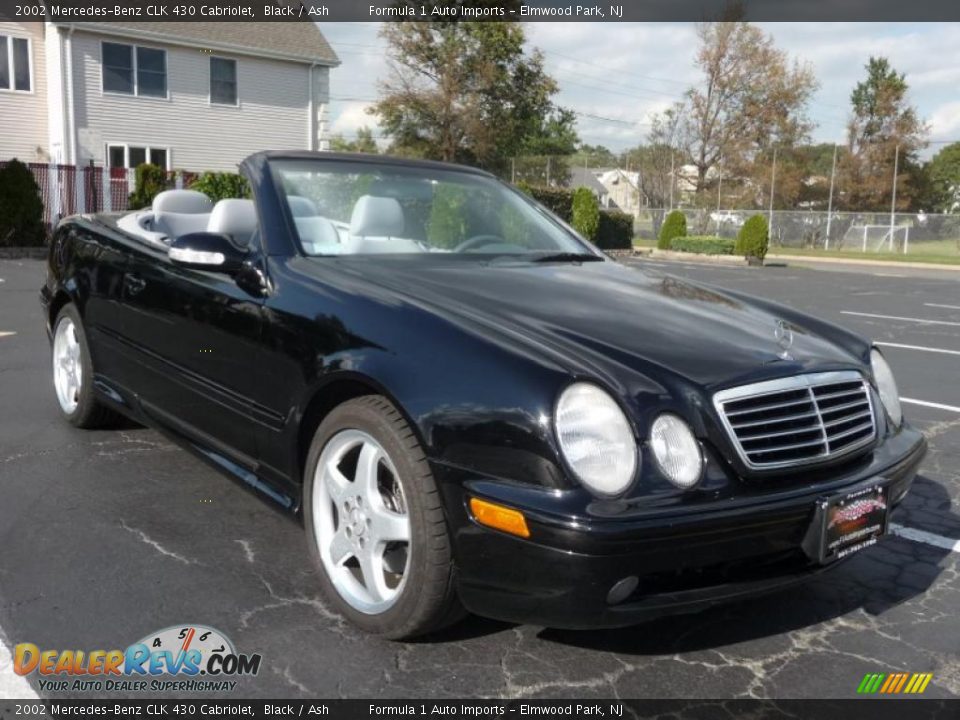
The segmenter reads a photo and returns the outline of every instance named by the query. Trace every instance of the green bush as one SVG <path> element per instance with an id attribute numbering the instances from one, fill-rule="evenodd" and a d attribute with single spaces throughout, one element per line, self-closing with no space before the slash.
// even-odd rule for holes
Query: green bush
<path id="1" fill-rule="evenodd" d="M 46 240 L 46 230 L 43 219 L 43 204 L 39 188 L 32 173 L 26 165 L 14 158 L 0 169 L 0 246 L 43 246 Z"/>
<path id="2" fill-rule="evenodd" d="M 566 222 L 570 223 L 572 219 L 573 192 L 567 188 L 560 188 L 532 186 L 522 181 L 517 184 L 518 189 L 532 197 Z"/>
<path id="3" fill-rule="evenodd" d="M 129 197 L 129 208 L 134 210 L 149 207 L 155 196 L 166 189 L 167 181 L 165 169 L 149 163 L 144 163 L 137 166 L 135 170 L 135 190 Z"/>
<path id="4" fill-rule="evenodd" d="M 596 240 L 600 221 L 600 211 L 598 199 L 588 187 L 579 187 L 573 191 L 572 202 L 571 225 L 584 237 L 592 241 Z"/>
<path id="5" fill-rule="evenodd" d="M 766 218 L 761 215 L 754 215 L 745 222 L 738 234 L 735 247 L 735 253 L 750 258 L 755 258 L 762 262 L 768 251 L 769 241 L 768 227 Z"/>
<path id="6" fill-rule="evenodd" d="M 595 242 L 600 249 L 611 250 L 632 249 L 634 234 L 634 219 L 632 215 L 619 211 L 601 211 L 599 215 L 598 229 Z"/>
<path id="7" fill-rule="evenodd" d="M 657 245 L 658 249 L 665 250 L 670 249 L 672 240 L 679 237 L 685 237 L 687 233 L 686 216 L 680 211 L 676 210 L 668 214 L 661 227 L 660 233 Z"/>
<path id="8" fill-rule="evenodd" d="M 670 250 L 681 252 L 716 255 L 734 255 L 735 241 L 730 238 L 724 238 L 713 236 L 689 236 L 674 238 L 670 244 Z"/>
<path id="9" fill-rule="evenodd" d="M 227 172 L 204 172 L 190 184 L 190 188 L 205 194 L 215 203 L 222 199 L 247 198 L 252 197 L 249 185 L 245 178 L 239 174 Z"/>

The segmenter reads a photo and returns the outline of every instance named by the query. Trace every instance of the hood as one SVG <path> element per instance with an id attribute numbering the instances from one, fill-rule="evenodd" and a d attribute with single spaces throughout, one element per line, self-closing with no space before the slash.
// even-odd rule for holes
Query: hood
<path id="1" fill-rule="evenodd" d="M 733 384 L 748 376 L 752 382 L 760 375 L 777 376 L 842 367 L 861 367 L 860 356 L 852 350 L 848 335 L 844 344 L 823 335 L 832 326 L 784 308 L 784 314 L 773 312 L 770 306 L 671 276 L 634 269 L 612 262 L 590 262 L 581 264 L 509 262 L 432 262 L 402 260 L 378 262 L 340 261 L 343 270 L 353 269 L 364 279 L 447 313 L 452 312 L 513 331 L 527 342 L 579 359 L 579 364 L 623 365 L 658 380 L 670 373 L 704 387 Z"/>

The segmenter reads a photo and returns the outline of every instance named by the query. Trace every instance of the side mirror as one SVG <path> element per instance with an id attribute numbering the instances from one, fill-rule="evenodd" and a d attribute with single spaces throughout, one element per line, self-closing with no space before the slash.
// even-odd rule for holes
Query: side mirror
<path id="1" fill-rule="evenodd" d="M 238 247 L 228 235 L 210 232 L 196 232 L 184 235 L 178 238 L 170 245 L 168 253 L 170 260 L 178 265 L 198 270 L 214 271 L 232 275 L 239 271 L 248 253 L 246 249 Z"/>

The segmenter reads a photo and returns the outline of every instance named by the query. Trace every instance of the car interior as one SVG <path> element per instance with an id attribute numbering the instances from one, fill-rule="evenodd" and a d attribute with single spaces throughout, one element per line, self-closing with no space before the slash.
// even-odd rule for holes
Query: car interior
<path id="1" fill-rule="evenodd" d="M 315 203 L 307 197 L 292 195 L 287 200 L 305 251 L 310 255 L 394 253 L 424 252 L 429 249 L 415 240 L 403 237 L 404 215 L 400 203 L 395 198 L 363 195 L 355 203 L 349 223 L 339 222 L 320 215 Z M 166 248 L 177 238 L 195 232 L 211 232 L 227 234 L 240 246 L 247 245 L 256 230 L 257 218 L 253 201 L 245 199 L 223 199 L 214 204 L 205 194 L 193 190 L 178 189 L 164 191 L 157 195 L 150 208 L 125 215 L 117 221 L 118 227 L 155 247 Z"/>

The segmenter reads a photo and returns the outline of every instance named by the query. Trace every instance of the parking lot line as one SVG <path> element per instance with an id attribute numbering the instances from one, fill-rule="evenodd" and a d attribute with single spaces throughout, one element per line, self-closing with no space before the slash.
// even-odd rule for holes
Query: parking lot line
<path id="1" fill-rule="evenodd" d="M 960 327 L 960 322 L 956 322 L 937 320 L 931 320 L 919 318 L 886 315 L 849 311 L 840 311 L 841 314 L 866 317 L 914 322 L 925 324 L 955 326 Z"/>
<path id="2" fill-rule="evenodd" d="M 17 699 L 30 700 L 40 698 L 26 678 L 15 673 L 13 667 L 13 657 L 9 649 L 6 645 L 0 632 L 0 699 L 10 700 Z"/>
<path id="3" fill-rule="evenodd" d="M 925 306 L 929 307 L 933 307 L 960 310 L 960 306 L 954 305 L 945 304 L 929 303 L 924 303 Z"/>
<path id="4" fill-rule="evenodd" d="M 17 333 L 10 331 L 0 331 L 0 338 L 11 336 L 15 335 Z"/>
<path id="5" fill-rule="evenodd" d="M 929 532 L 892 523 L 890 526 L 890 532 L 895 535 L 917 542 L 919 542 L 960 553 L 960 540 L 937 535 Z"/>
<path id="6" fill-rule="evenodd" d="M 960 351 L 929 347 L 878 341 L 874 343 L 881 346 L 907 349 L 930 352 L 955 355 L 960 355 Z"/>
<path id="7" fill-rule="evenodd" d="M 900 402 L 938 409 L 943 410 L 960 413 L 960 407 L 953 406 L 937 403 L 902 397 L 900 397 Z"/>

